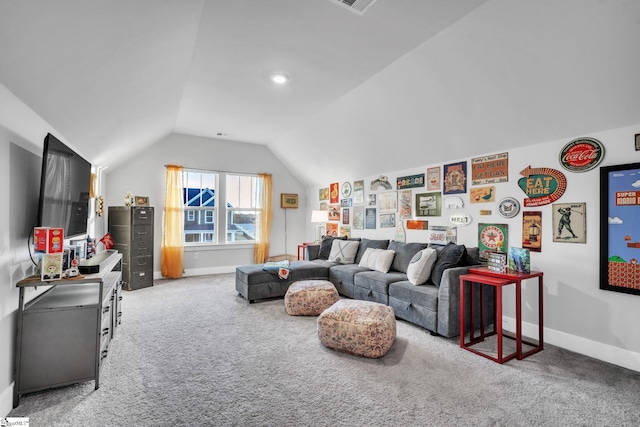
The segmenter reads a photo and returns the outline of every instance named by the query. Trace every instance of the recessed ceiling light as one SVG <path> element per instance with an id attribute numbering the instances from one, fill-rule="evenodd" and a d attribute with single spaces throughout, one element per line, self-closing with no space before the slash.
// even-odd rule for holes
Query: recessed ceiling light
<path id="1" fill-rule="evenodd" d="M 283 84 L 286 83 L 289 79 L 290 78 L 286 75 L 282 73 L 276 73 L 271 75 L 271 80 L 275 83 L 279 84 Z"/>

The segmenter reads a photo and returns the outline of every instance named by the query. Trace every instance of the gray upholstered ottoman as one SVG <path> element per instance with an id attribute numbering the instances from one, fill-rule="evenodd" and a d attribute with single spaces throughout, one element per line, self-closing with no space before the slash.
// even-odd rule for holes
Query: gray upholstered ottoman
<path id="1" fill-rule="evenodd" d="M 272 272 L 263 270 L 263 264 L 257 264 L 241 266 L 236 268 L 236 291 L 251 303 L 259 300 L 279 297 L 283 297 L 291 284 L 300 280 L 314 280 L 312 279 L 324 280 L 328 280 L 328 266 L 323 264 L 310 261 L 292 261 L 290 264 L 290 274 L 288 279 L 280 279 L 277 275 Z"/>
<path id="2" fill-rule="evenodd" d="M 337 291 L 332 282 L 325 280 L 306 280 L 293 283 L 286 292 L 284 300 L 286 312 L 290 315 L 297 316 L 316 316 L 320 314 L 340 299 Z"/>
<path id="3" fill-rule="evenodd" d="M 394 311 L 391 307 L 374 302 L 342 299 L 338 301 L 326 310 L 318 317 L 317 324 L 318 337 L 323 345 L 333 349 L 371 358 L 383 357 L 391 347 L 395 339 L 396 333 L 396 323 Z"/>

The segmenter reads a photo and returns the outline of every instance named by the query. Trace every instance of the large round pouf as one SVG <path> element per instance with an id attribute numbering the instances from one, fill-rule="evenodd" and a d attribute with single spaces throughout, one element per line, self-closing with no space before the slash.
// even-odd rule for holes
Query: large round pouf
<path id="1" fill-rule="evenodd" d="M 318 337 L 323 345 L 333 349 L 371 358 L 383 357 L 391 347 L 395 339 L 396 333 L 396 322 L 393 308 L 382 304 L 366 301 L 341 299 L 323 312 L 318 318 L 317 323 Z"/>
<path id="2" fill-rule="evenodd" d="M 306 280 L 295 282 L 289 287 L 285 295 L 285 308 L 288 314 L 294 316 L 316 316 L 322 313 L 326 309 L 339 300 L 339 295 L 335 287 L 332 282 L 324 280 Z"/>

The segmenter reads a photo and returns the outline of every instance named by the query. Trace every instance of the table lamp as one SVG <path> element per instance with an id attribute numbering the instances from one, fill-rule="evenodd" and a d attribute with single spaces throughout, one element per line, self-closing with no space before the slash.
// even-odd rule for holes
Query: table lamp
<path id="1" fill-rule="evenodd" d="M 315 241 L 319 242 L 322 240 L 324 224 L 328 221 L 328 211 L 324 210 L 313 210 L 311 217 L 311 222 L 317 224 L 316 228 L 316 232 Z"/>

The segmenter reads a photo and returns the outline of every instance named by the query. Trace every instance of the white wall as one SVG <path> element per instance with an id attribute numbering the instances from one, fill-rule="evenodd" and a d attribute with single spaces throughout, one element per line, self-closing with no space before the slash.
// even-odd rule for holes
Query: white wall
<path id="1" fill-rule="evenodd" d="M 8 414 L 12 407 L 13 393 L 14 361 L 16 326 L 16 311 L 18 307 L 18 292 L 16 282 L 32 274 L 34 270 L 28 251 L 28 240 L 37 214 L 42 148 L 44 138 L 48 132 L 56 132 L 52 128 L 4 87 L 0 84 L 0 193 L 4 202 L 0 206 L 0 417 Z M 33 290 L 29 290 L 26 298 L 33 298 Z M 38 292 L 43 292 L 41 286 Z"/>
<path id="2" fill-rule="evenodd" d="M 517 198 L 522 206 L 525 195 L 518 185 L 519 172 L 528 166 L 553 168 L 564 173 L 568 182 L 566 192 L 556 203 L 586 202 L 587 244 L 553 243 L 552 205 L 521 209 L 527 211 L 542 211 L 543 224 L 542 251 L 531 253 L 532 269 L 544 271 L 544 321 L 546 342 L 632 369 L 640 371 L 640 337 L 635 326 L 640 323 L 640 296 L 599 290 L 599 221 L 600 217 L 599 188 L 599 168 L 583 173 L 573 173 L 563 169 L 558 160 L 561 148 L 573 137 L 509 150 L 509 182 L 496 185 L 496 201 L 508 196 Z M 469 184 L 467 194 L 461 195 L 465 203 L 464 209 L 450 210 L 443 208 L 441 217 L 413 217 L 428 220 L 430 225 L 449 225 L 448 218 L 454 212 L 469 213 L 474 220 L 470 225 L 458 228 L 458 242 L 470 246 L 478 246 L 478 223 L 499 223 L 508 225 L 508 245 L 522 247 L 522 214 L 512 219 L 502 218 L 497 211 L 497 203 L 469 204 Z M 600 166 L 640 162 L 640 152 L 634 149 L 634 134 L 640 133 L 640 125 L 613 130 L 576 136 L 589 136 L 599 140 L 605 145 L 605 157 Z M 535 327 L 537 316 L 534 286 L 529 286 L 524 295 L 524 310 L 525 332 L 530 336 L 537 336 Z M 426 172 L 427 167 L 444 165 L 428 163 L 429 149 L 411 153 L 425 159 L 425 167 L 398 171 L 380 171 L 380 175 L 386 175 L 395 186 L 396 177 Z M 390 228 L 374 230 L 352 230 L 353 237 L 394 239 L 395 229 Z M 319 209 L 318 193 L 319 187 L 313 187 L 308 192 L 309 210 Z M 426 232 L 407 229 L 407 241 L 426 241 Z M 370 193 L 370 182 L 379 175 L 365 177 L 351 176 L 349 181 L 365 179 L 365 196 Z M 314 237 L 314 227 L 307 225 L 307 238 Z M 480 209 L 491 209 L 492 215 L 479 216 Z M 426 192 L 425 187 L 413 189 L 413 194 Z M 326 175 L 326 186 L 337 181 Z M 511 317 L 508 321 L 512 330 L 514 324 Z M 506 315 L 513 317 L 513 310 L 509 310 Z M 471 158 L 450 159 L 455 162 Z"/>
<path id="3" fill-rule="evenodd" d="M 124 195 L 129 191 L 136 195 L 150 196 L 150 205 L 155 207 L 154 277 L 160 278 L 160 250 L 162 231 L 162 210 L 164 202 L 165 174 L 165 164 L 181 165 L 187 168 L 250 173 L 271 172 L 273 181 L 273 219 L 271 233 L 270 255 L 296 254 L 297 244 L 303 241 L 306 221 L 306 204 L 305 189 L 302 185 L 265 146 L 175 134 L 173 134 L 159 141 L 143 154 L 112 170 L 106 169 L 106 193 L 105 206 L 123 205 Z M 186 275 L 231 272 L 239 265 L 249 264 L 253 263 L 253 245 L 240 244 L 232 246 L 225 245 L 194 248 L 188 248 L 185 254 L 184 263 Z M 280 193 L 299 193 L 299 209 L 286 209 L 286 230 L 285 227 L 285 210 L 280 208 Z"/>

